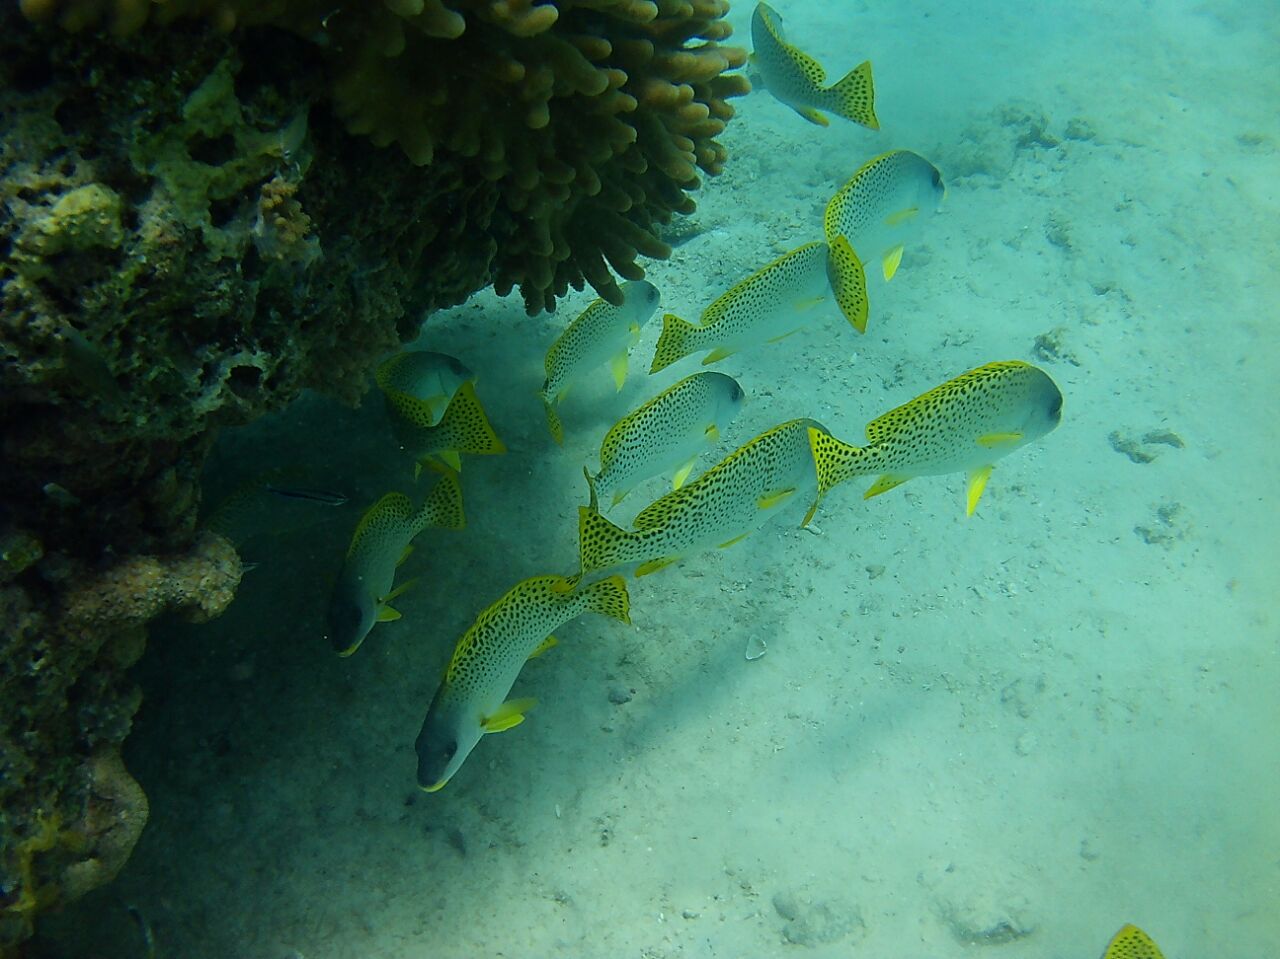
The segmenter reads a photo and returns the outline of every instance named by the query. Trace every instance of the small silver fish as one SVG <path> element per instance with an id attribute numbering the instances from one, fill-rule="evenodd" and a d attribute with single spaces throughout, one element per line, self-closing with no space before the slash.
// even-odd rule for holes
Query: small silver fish
<path id="1" fill-rule="evenodd" d="M 331 507 L 338 507 L 346 504 L 349 500 L 348 496 L 339 492 L 303 487 L 282 487 L 268 484 L 264 487 L 266 491 L 282 498 L 307 501 Z"/>

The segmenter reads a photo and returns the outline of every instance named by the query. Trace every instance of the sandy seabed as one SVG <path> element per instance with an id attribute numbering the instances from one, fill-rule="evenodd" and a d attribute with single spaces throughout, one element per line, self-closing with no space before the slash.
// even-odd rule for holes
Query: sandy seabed
<path id="1" fill-rule="evenodd" d="M 873 285 L 871 325 L 858 337 L 830 302 L 814 308 L 805 332 L 717 365 L 740 380 L 750 402 L 699 470 L 773 424 L 808 415 L 855 443 L 868 419 L 990 359 L 1025 359 L 1046 368 L 1067 396 L 1060 429 L 998 464 L 976 516 L 964 518 L 962 477 L 921 478 L 866 503 L 852 486 L 834 490 L 807 531 L 793 510 L 733 548 L 701 555 L 631 584 L 633 627 L 588 615 L 559 631 L 560 646 L 527 666 L 514 693 L 540 699 L 526 724 L 483 742 L 447 789 L 430 797 L 415 790 L 412 742 L 449 651 L 479 610 L 524 576 L 576 570 L 576 511 L 602 434 L 617 417 L 697 367 L 693 358 L 646 378 L 659 322 L 648 325 L 620 396 L 603 368 L 564 402 L 565 448 L 551 443 L 536 396 L 544 348 L 591 297 L 572 298 L 557 315 L 525 319 L 517 301 L 486 296 L 430 320 L 420 345 L 455 354 L 479 373 L 478 390 L 510 454 L 466 461 L 466 531 L 426 531 L 404 573 L 422 578 L 352 659 L 336 660 L 319 637 L 326 587 L 360 508 L 390 488 L 412 489 L 377 402 L 351 412 L 314 398 L 224 440 L 216 467 L 228 478 L 277 462 L 353 495 L 351 507 L 245 550 L 256 563 L 231 611 L 208 626 L 158 628 L 139 675 L 148 699 L 125 754 L 151 798 L 152 822 L 120 880 L 45 924 L 45 955 L 143 956 L 130 905 L 148 920 L 161 959 L 451 959 L 455 957 L 942 957 L 982 953 L 1003 959 L 1096 957 L 1124 921 L 1145 927 L 1171 959 L 1280 956 L 1280 670 L 1277 659 L 1280 229 L 1278 24 L 1269 3 L 1044 4 L 1038 17 L 1003 4 L 778 3 L 791 37 L 838 74 L 866 56 L 874 60 L 882 131 L 812 126 L 763 93 L 741 100 L 726 175 L 707 183 L 674 257 L 649 269 L 666 308 L 690 319 L 737 278 L 819 234 L 823 204 L 866 158 L 892 148 L 915 149 L 941 168 L 950 190 L 940 215 L 924 224 L 893 283 Z M 621 522 L 664 489 L 656 479 L 610 515 Z M 732 14 L 745 44 L 751 5 Z M 744 658 L 752 638 L 768 643 L 763 659 Z"/>

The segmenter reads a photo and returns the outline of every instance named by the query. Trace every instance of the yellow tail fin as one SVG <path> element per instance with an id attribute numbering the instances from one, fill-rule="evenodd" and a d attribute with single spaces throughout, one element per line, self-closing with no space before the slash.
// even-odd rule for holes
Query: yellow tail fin
<path id="1" fill-rule="evenodd" d="M 878 471 L 878 467 L 864 461 L 867 456 L 867 449 L 844 443 L 814 426 L 809 427 L 809 447 L 813 452 L 814 469 L 818 471 L 818 497 L 822 496 L 848 479 Z"/>
<path id="2" fill-rule="evenodd" d="M 436 527 L 448 529 L 465 529 L 465 518 L 461 488 L 457 472 L 432 465 L 428 467 L 440 473 L 440 477 L 415 518 L 414 525 L 417 531 L 428 527 Z"/>
<path id="3" fill-rule="evenodd" d="M 874 107 L 874 85 L 870 60 L 866 61 L 856 67 L 837 83 L 825 91 L 828 109 L 847 119 L 874 130 L 879 130 L 879 124 Z"/>
<path id="4" fill-rule="evenodd" d="M 612 617 L 628 625 L 632 622 L 629 617 L 629 597 L 623 577 L 618 574 L 595 583 L 583 590 L 582 594 L 586 600 L 584 609 Z"/>
<path id="5" fill-rule="evenodd" d="M 842 234 L 830 241 L 827 262 L 828 279 L 836 300 L 844 316 L 859 333 L 865 333 L 869 311 L 864 267 L 846 236 Z"/>
<path id="6" fill-rule="evenodd" d="M 473 383 L 469 381 L 461 386 L 455 394 L 438 425 L 434 428 L 437 448 L 469 454 L 498 454 L 506 452 L 506 448 L 492 428 L 475 392 Z"/>
<path id="7" fill-rule="evenodd" d="M 1131 924 L 1127 924 L 1118 931 L 1109 944 L 1102 959 L 1163 959 L 1163 954 L 1154 941 L 1142 930 Z"/>
<path id="8" fill-rule="evenodd" d="M 673 314 L 664 314 L 662 330 L 658 340 L 650 370 L 651 375 L 695 351 L 696 347 L 690 346 L 690 337 L 699 327 Z"/>
<path id="9" fill-rule="evenodd" d="M 581 575 L 586 575 L 592 572 L 610 569 L 637 561 L 634 546 L 637 536 L 617 526 L 589 507 L 579 507 L 579 547 Z"/>

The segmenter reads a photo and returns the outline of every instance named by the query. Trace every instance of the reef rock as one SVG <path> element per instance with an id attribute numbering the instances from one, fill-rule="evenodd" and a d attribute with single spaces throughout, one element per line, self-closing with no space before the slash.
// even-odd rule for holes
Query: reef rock
<path id="1" fill-rule="evenodd" d="M 743 50 L 726 47 L 725 0 L 424 0 L 378 3 L 303 0 L 0 0 L 0 381 L 0 827 L 0 949 L 25 937 L 38 910 L 103 882 L 120 868 L 145 817 L 145 800 L 117 758 L 138 698 L 124 671 L 143 648 L 146 620 L 168 608 L 207 618 L 230 602 L 240 571 L 228 545 L 195 531 L 201 467 L 216 430 L 285 406 L 306 387 L 357 403 L 379 358 L 416 333 L 423 316 L 491 284 L 503 294 L 519 286 L 529 311 L 550 308 L 568 289 L 590 283 L 606 298 L 618 298 L 617 279 L 643 276 L 638 258 L 666 256 L 657 227 L 692 208 L 700 172 L 718 173 L 726 155 L 715 139 L 733 112 L 726 99 L 746 91 Z"/>

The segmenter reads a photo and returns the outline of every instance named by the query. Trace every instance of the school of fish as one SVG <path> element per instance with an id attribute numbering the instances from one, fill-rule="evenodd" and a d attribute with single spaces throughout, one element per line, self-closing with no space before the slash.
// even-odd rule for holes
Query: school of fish
<path id="1" fill-rule="evenodd" d="M 603 433 L 596 466 L 584 465 L 588 501 L 578 508 L 577 570 L 525 578 L 484 608 L 456 642 L 416 737 L 417 783 L 434 793 L 453 780 L 485 735 L 522 724 L 534 700 L 511 695 L 525 663 L 558 645 L 553 632 L 589 611 L 628 625 L 631 607 L 623 575 L 644 576 L 738 542 L 772 522 L 807 526 L 831 492 L 855 477 L 874 477 L 863 497 L 875 497 L 915 477 L 960 474 L 966 478 L 965 514 L 974 514 L 997 461 L 1050 433 L 1061 420 L 1063 395 L 1046 372 L 1020 359 L 985 362 L 869 420 L 863 444 L 843 440 L 815 419 L 802 416 L 781 422 L 734 446 L 695 478 L 697 461 L 730 431 L 749 397 L 736 378 L 704 369 L 655 390 Z M 942 175 L 932 163 L 910 150 L 890 150 L 867 159 L 831 197 L 810 241 L 770 261 L 709 300 L 694 323 L 667 311 L 647 370 L 651 377 L 695 354 L 705 366 L 762 348 L 801 330 L 829 300 L 858 333 L 865 333 L 878 291 L 911 260 L 907 252 L 946 197 Z M 386 359 L 375 373 L 393 437 L 417 474 L 425 467 L 436 479 L 419 506 L 406 492 L 392 491 L 373 502 L 358 520 L 330 591 L 324 630 L 331 648 L 343 657 L 356 653 L 377 625 L 401 619 L 393 604 L 420 576 L 395 582 L 420 533 L 463 528 L 462 457 L 505 452 L 476 391 L 476 377 L 463 361 L 443 353 L 410 348 Z M 564 403 L 571 388 L 609 369 L 616 392 L 627 385 L 629 356 L 662 300 L 657 286 L 639 279 L 623 283 L 620 305 L 597 299 L 559 333 L 546 351 L 541 385 L 535 391 L 554 444 L 564 446 L 567 420 L 575 430 L 591 429 L 580 404 Z M 756 78 L 771 95 L 812 123 L 827 126 L 829 113 L 878 131 L 871 67 L 866 61 L 829 86 L 820 63 L 787 40 L 778 11 L 760 2 L 751 21 Z M 627 525 L 604 515 L 657 476 L 669 479 L 670 489 L 643 507 Z M 268 487 L 274 496 L 333 504 L 339 496 L 303 487 Z M 1115 956 L 1156 956 L 1125 926 Z"/>

